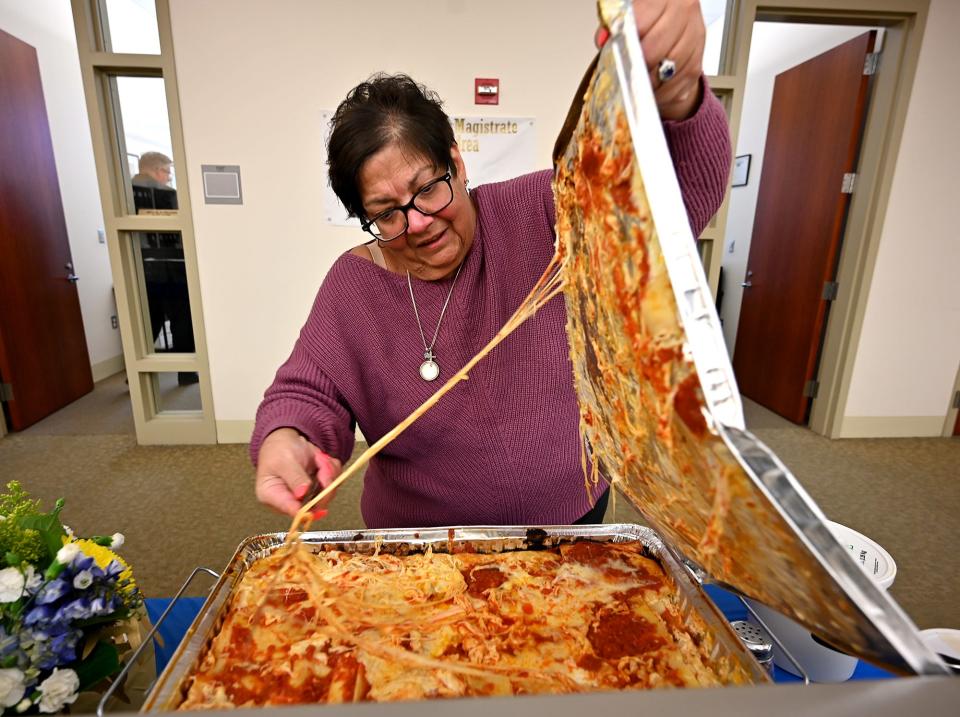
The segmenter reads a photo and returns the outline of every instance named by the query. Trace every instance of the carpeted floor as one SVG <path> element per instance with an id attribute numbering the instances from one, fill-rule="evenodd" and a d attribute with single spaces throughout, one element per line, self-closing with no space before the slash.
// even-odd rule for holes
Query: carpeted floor
<path id="1" fill-rule="evenodd" d="M 18 481 L 47 507 L 59 496 L 67 499 L 63 519 L 80 534 L 124 533 L 128 540 L 122 552 L 132 565 L 147 596 L 171 595 L 196 565 L 222 569 L 244 536 L 286 529 L 288 520 L 258 506 L 252 495 L 252 472 L 244 445 L 156 447 L 136 445 L 124 376 L 119 375 L 99 383 L 93 393 L 25 431 L 0 439 L 0 479 Z M 960 439 L 882 439 L 831 441 L 789 423 L 747 401 L 747 425 L 782 458 L 829 517 L 871 537 L 893 553 L 899 572 L 891 592 L 920 627 L 960 627 L 960 608 L 956 592 L 960 585 L 960 556 L 953 548 L 960 511 Z M 359 511 L 360 479 L 343 485 L 322 525 L 331 530 L 363 527 Z M 606 522 L 636 522 L 637 513 L 622 499 L 608 510 Z M 192 593 L 204 591 L 199 583 Z"/>

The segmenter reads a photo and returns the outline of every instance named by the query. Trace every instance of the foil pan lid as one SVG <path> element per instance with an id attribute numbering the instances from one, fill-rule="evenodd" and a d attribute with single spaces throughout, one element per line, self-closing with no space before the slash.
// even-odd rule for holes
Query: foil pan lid
<path id="1" fill-rule="evenodd" d="M 908 616 L 864 573 L 830 531 L 825 516 L 774 453 L 744 429 L 742 408 L 717 316 L 692 235 L 647 74 L 629 1 L 601 0 L 599 11 L 611 35 L 585 77 L 554 151 L 558 248 L 565 259 L 567 326 L 583 432 L 595 456 L 594 463 L 670 543 L 717 581 L 792 618 L 841 650 L 902 673 L 947 674 L 947 667 L 923 642 Z"/>

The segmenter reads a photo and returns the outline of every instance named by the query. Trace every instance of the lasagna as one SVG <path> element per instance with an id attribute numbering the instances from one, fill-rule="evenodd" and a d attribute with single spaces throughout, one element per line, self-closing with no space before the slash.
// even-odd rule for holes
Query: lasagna
<path id="1" fill-rule="evenodd" d="M 716 655 L 716 642 L 700 617 L 690 610 L 659 563 L 647 556 L 641 544 L 579 541 L 546 549 L 485 554 L 465 552 L 394 555 L 333 551 L 316 553 L 298 542 L 252 564 L 236 586 L 217 629 L 184 686 L 182 709 L 222 708 L 288 704 L 407 700 L 446 697 L 579 692 L 605 689 L 704 686 L 746 682 L 748 678 L 740 662 Z"/>

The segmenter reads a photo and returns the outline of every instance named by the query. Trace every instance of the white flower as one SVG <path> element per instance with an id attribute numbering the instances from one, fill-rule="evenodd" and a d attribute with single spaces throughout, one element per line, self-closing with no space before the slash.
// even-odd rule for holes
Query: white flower
<path id="1" fill-rule="evenodd" d="M 73 583 L 74 588 L 80 590 L 84 590 L 92 584 L 93 580 L 93 573 L 89 570 L 84 570 L 77 573 L 74 578 Z"/>
<path id="2" fill-rule="evenodd" d="M 25 588 L 28 593 L 31 594 L 35 593 L 42 585 L 44 581 L 43 575 L 39 572 L 36 569 L 32 564 L 28 564 L 25 570 Z"/>
<path id="3" fill-rule="evenodd" d="M 74 536 L 74 532 L 70 527 L 65 524 L 62 525 L 62 526 L 67 536 L 72 538 Z"/>
<path id="4" fill-rule="evenodd" d="M 0 703 L 5 708 L 11 707 L 17 704 L 24 697 L 25 689 L 25 675 L 20 669 L 14 668 L 7 668 L 5 669 L 0 669 Z"/>
<path id="5" fill-rule="evenodd" d="M 125 536 L 121 533 L 117 532 L 112 535 L 112 541 L 110 547 L 113 550 L 119 549 L 123 545 L 125 541 Z"/>
<path id="6" fill-rule="evenodd" d="M 73 703 L 78 698 L 79 680 L 75 670 L 54 668 L 53 673 L 45 680 L 39 684 L 38 689 L 42 696 L 39 705 L 40 713 L 57 713 L 67 704 Z"/>
<path id="7" fill-rule="evenodd" d="M 32 700 L 29 698 L 24 698 L 17 704 L 15 709 L 18 713 L 22 713 L 28 710 L 33 704 Z"/>
<path id="8" fill-rule="evenodd" d="M 25 582 L 24 576 L 18 568 L 14 567 L 10 567 L 0 570 L 0 603 L 10 603 L 15 601 L 20 598 L 23 593 Z"/>
<path id="9" fill-rule="evenodd" d="M 81 551 L 79 546 L 75 542 L 71 542 L 64 545 L 57 553 L 56 558 L 57 562 L 65 566 L 70 565 L 73 560 Z"/>

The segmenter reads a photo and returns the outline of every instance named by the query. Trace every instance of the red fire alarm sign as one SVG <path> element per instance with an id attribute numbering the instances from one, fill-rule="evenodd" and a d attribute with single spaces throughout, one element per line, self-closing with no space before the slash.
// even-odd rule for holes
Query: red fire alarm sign
<path id="1" fill-rule="evenodd" d="M 486 104 L 495 105 L 499 104 L 499 79 L 489 78 L 475 78 L 475 104 Z"/>

